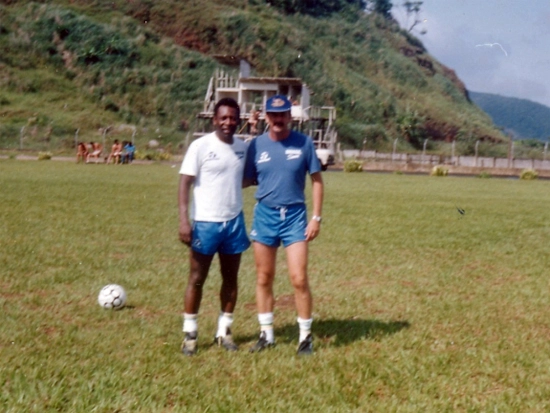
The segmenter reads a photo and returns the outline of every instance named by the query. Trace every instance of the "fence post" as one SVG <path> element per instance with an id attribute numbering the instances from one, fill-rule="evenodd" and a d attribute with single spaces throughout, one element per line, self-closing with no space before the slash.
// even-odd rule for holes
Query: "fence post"
<path id="1" fill-rule="evenodd" d="M 393 148 L 392 157 L 392 161 L 393 163 L 394 159 L 396 151 L 396 147 L 398 139 L 397 137 L 394 141 Z"/>
<path id="2" fill-rule="evenodd" d="M 78 146 L 78 140 L 79 128 L 78 128 L 75 133 L 75 148 L 79 147 Z"/>
<path id="3" fill-rule="evenodd" d="M 454 166 L 455 150 L 455 142 L 457 142 L 453 139 L 451 147 L 451 162 Z"/>
<path id="4" fill-rule="evenodd" d="M 423 146 L 422 159 L 422 163 L 424 163 L 424 161 L 428 139 L 426 138 L 424 141 Z"/>
<path id="5" fill-rule="evenodd" d="M 20 150 L 23 150 L 23 136 L 25 135 L 23 135 L 25 127 L 24 125 L 20 130 Z"/>

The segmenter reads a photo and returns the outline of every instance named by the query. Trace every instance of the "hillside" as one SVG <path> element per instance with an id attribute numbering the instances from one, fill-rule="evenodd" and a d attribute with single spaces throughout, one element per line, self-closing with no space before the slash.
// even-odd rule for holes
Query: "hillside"
<path id="1" fill-rule="evenodd" d="M 61 144 L 69 149 L 77 137 L 83 140 L 95 139 L 108 131 L 110 137 L 118 130 L 134 129 L 137 141 L 155 138 L 163 144 L 180 145 L 193 127 L 195 115 L 200 108 L 208 83 L 216 65 L 213 54 L 229 54 L 243 57 L 252 63 L 258 75 L 302 77 L 314 92 L 313 104 L 334 104 L 338 111 L 337 126 L 341 142 L 347 147 L 359 147 L 364 140 L 377 149 L 388 148 L 397 137 L 402 150 L 417 150 L 425 139 L 450 141 L 456 139 L 462 152 L 472 152 L 476 139 L 494 142 L 506 139 L 492 124 L 491 119 L 469 100 L 464 86 L 454 73 L 431 57 L 420 41 L 399 28 L 396 23 L 375 13 L 370 14 L 351 8 L 322 15 L 285 12 L 262 1 L 186 1 L 166 0 L 161 2 L 116 0 L 112 1 L 57 0 L 45 3 L 5 0 L 0 5 L 0 147 L 23 147 L 33 139 L 46 145 Z"/>
<path id="2" fill-rule="evenodd" d="M 517 139 L 527 139 L 550 140 L 550 108 L 544 105 L 538 103 L 523 99 L 514 98 L 491 94 L 474 92 L 470 92 L 470 96 L 473 102 L 490 115 L 496 125 L 503 128 Z"/>

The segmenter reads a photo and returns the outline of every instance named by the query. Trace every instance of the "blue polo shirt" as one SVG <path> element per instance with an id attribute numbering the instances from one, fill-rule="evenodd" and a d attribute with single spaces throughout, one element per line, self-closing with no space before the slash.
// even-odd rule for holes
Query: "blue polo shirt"
<path id="1" fill-rule="evenodd" d="M 268 137 L 268 133 L 263 134 L 251 141 L 248 149 L 244 174 L 245 178 L 257 180 L 259 186 L 254 197 L 261 203 L 272 208 L 292 205 L 306 202 L 304 192 L 306 180 L 306 174 L 312 174 L 320 171 L 321 167 L 311 138 L 295 131 L 291 131 L 290 135 L 282 141 L 274 141 Z"/>

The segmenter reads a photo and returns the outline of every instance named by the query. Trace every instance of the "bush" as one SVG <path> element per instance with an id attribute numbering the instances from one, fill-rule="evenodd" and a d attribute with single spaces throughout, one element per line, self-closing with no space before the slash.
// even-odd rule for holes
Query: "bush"
<path id="1" fill-rule="evenodd" d="M 520 179 L 525 180 L 534 180 L 538 179 L 539 174 L 533 169 L 526 169 L 522 171 L 520 175 Z"/>
<path id="2" fill-rule="evenodd" d="M 163 161 L 169 161 L 173 158 L 170 152 L 159 150 L 148 150 L 146 151 L 136 151 L 135 156 L 135 160 L 142 160 Z"/>
<path id="3" fill-rule="evenodd" d="M 362 172 L 363 168 L 363 164 L 361 161 L 355 160 L 346 160 L 344 164 L 344 171 L 347 172 Z"/>
<path id="4" fill-rule="evenodd" d="M 478 178 L 492 178 L 492 177 L 491 173 L 490 173 L 486 171 L 482 171 L 478 176 Z"/>
<path id="5" fill-rule="evenodd" d="M 51 160 L 52 156 L 52 153 L 50 152 L 39 152 L 38 155 L 38 160 Z"/>
<path id="6" fill-rule="evenodd" d="M 430 176 L 441 176 L 439 177 L 447 176 L 448 174 L 448 169 L 444 167 L 441 165 L 436 165 L 431 169 Z"/>

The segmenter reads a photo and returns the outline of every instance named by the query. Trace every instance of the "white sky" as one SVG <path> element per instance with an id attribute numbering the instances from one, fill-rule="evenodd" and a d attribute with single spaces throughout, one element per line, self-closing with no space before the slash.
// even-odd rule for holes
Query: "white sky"
<path id="1" fill-rule="evenodd" d="M 550 106 L 550 0 L 423 0 L 419 17 L 423 22 L 412 31 L 423 43 L 430 54 L 442 63 L 454 70 L 470 91 L 490 93 L 530 100 Z M 392 0 L 394 6 L 392 13 L 403 27 L 407 27 L 407 17 L 402 4 L 405 0 Z M 419 34 L 422 29 L 426 29 L 426 35 Z M 412 18 L 409 18 L 408 26 L 412 23 Z"/>

